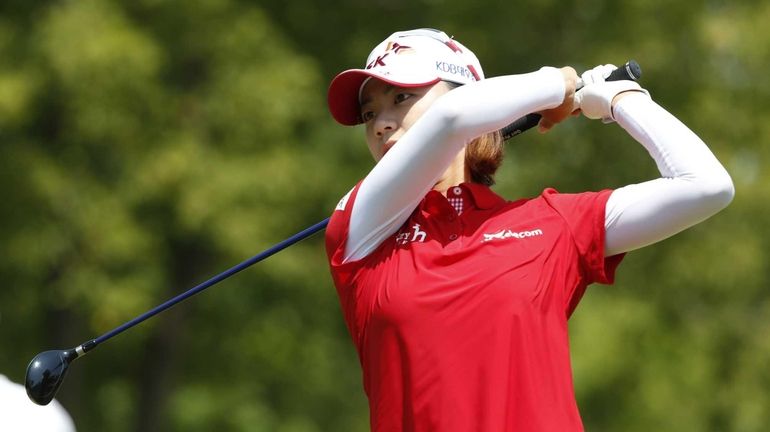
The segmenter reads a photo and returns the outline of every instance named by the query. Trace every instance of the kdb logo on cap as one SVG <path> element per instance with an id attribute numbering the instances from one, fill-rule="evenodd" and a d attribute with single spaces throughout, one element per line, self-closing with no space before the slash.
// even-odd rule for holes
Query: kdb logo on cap
<path id="1" fill-rule="evenodd" d="M 476 79 L 473 75 L 471 71 L 466 67 L 461 65 L 449 63 L 444 61 L 437 61 L 435 63 L 437 71 L 451 74 L 455 75 L 459 75 L 466 79 L 476 81 Z"/>

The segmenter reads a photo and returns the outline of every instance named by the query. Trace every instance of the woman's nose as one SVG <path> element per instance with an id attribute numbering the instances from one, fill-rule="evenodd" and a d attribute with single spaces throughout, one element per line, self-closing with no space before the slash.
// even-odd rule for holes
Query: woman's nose
<path id="1" fill-rule="evenodd" d="M 382 137 L 385 133 L 392 132 L 396 127 L 396 122 L 390 117 L 382 116 L 377 118 L 375 126 L 375 133 L 378 137 Z"/>

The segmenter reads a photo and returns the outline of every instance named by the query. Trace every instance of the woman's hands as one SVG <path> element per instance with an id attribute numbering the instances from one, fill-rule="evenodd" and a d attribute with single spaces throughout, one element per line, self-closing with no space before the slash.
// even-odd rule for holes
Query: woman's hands
<path id="1" fill-rule="evenodd" d="M 574 108 L 574 100 L 577 84 L 579 78 L 577 73 L 574 68 L 568 66 L 560 69 L 564 78 L 565 84 L 565 92 L 562 104 L 555 108 L 540 112 L 541 116 L 538 129 L 541 133 L 545 133 L 555 125 L 574 114 L 578 114 L 580 112 Z"/>
<path id="2" fill-rule="evenodd" d="M 539 124 L 539 131 L 543 133 L 570 116 L 578 115 L 582 112 L 588 119 L 602 119 L 606 122 L 613 122 L 612 109 L 618 101 L 630 93 L 641 92 L 649 96 L 648 92 L 640 87 L 636 82 L 628 80 L 607 82 L 605 80 L 616 67 L 609 64 L 598 66 L 584 73 L 579 78 L 574 68 L 568 66 L 560 69 L 564 78 L 565 86 L 565 94 L 562 104 L 555 108 L 540 112 L 542 117 Z M 575 91 L 578 85 L 584 86 L 579 90 Z"/>

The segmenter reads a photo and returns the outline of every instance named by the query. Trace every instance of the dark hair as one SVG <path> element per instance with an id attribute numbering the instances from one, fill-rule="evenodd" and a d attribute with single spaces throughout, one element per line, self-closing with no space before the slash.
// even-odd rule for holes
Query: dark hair
<path id="1" fill-rule="evenodd" d="M 472 182 L 490 186 L 494 184 L 494 175 L 502 163 L 504 155 L 504 144 L 501 133 L 498 130 L 481 136 L 475 139 L 466 146 L 465 163 L 470 172 Z"/>

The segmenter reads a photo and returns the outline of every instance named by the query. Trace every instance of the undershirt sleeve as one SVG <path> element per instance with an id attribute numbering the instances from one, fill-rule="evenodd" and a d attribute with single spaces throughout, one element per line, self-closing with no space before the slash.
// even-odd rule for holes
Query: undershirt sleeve
<path id="1" fill-rule="evenodd" d="M 442 174 L 463 147 L 478 136 L 500 129 L 516 119 L 530 113 L 556 107 L 562 102 L 565 90 L 564 80 L 560 70 L 550 67 L 531 73 L 490 78 L 454 89 L 436 100 L 426 112 L 401 138 L 398 143 L 382 158 L 361 183 L 350 217 L 343 262 L 354 261 L 366 257 L 405 222 L 427 192 L 432 189 Z"/>
<path id="2" fill-rule="evenodd" d="M 655 161 L 662 177 L 657 179 L 616 189 L 607 200 L 605 216 L 606 239 L 605 256 L 626 252 L 660 241 L 704 220 L 728 205 L 734 196 L 734 188 L 729 174 L 701 139 L 686 126 L 643 93 L 634 93 L 626 96 L 618 101 L 614 108 L 614 116 L 619 125 L 644 146 Z"/>

